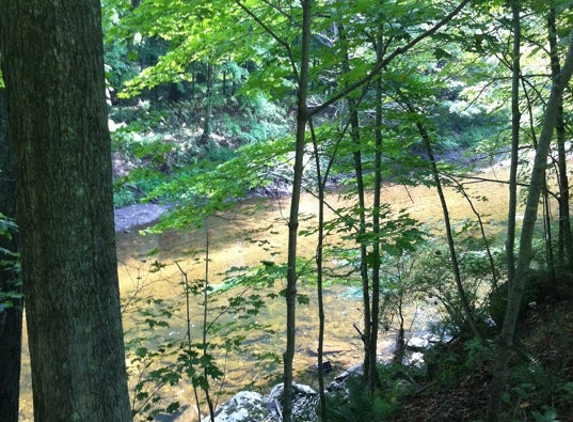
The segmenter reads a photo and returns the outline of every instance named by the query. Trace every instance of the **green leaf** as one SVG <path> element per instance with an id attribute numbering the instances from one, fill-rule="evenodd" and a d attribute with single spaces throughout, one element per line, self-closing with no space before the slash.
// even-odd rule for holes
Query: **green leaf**
<path id="1" fill-rule="evenodd" d="M 173 402 L 168 405 L 165 410 L 166 413 L 171 414 L 175 413 L 180 407 L 180 403 L 176 401 L 177 402 Z"/>

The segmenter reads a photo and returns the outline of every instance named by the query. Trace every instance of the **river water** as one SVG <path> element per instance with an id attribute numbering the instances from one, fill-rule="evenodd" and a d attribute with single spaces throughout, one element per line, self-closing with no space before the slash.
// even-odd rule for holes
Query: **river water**
<path id="1" fill-rule="evenodd" d="M 187 328 L 182 281 L 183 273 L 191 281 L 205 278 L 206 248 L 208 243 L 208 278 L 211 285 L 220 287 L 224 278 L 223 273 L 233 267 L 254 266 L 264 262 L 284 263 L 286 257 L 288 201 L 284 199 L 268 200 L 266 209 L 256 209 L 254 203 L 241 205 L 237 210 L 208 219 L 205 227 L 186 231 L 169 230 L 161 234 L 142 234 L 136 229 L 117 233 L 120 286 L 125 308 L 124 324 L 128 341 L 149 334 L 140 322 L 146 318 L 140 313 L 145 307 L 145 298 L 163 299 L 164 306 L 173 306 L 172 313 L 166 317 L 169 327 L 155 330 L 156 339 L 145 344 L 151 348 L 171 339 L 176 342 L 184 340 Z M 219 364 L 225 371 L 224 384 L 213 389 L 227 391 L 220 400 L 251 384 L 263 389 L 280 380 L 281 367 L 279 363 L 253 358 L 252 354 L 281 356 L 284 350 L 285 324 L 284 300 L 280 297 L 267 301 L 267 306 L 254 320 L 269 327 L 270 331 L 263 332 L 254 330 L 246 334 L 244 352 L 221 355 Z M 327 283 L 324 296 L 326 319 L 325 348 L 326 358 L 332 362 L 335 374 L 362 360 L 362 348 L 357 328 L 362 328 L 362 314 L 360 288 L 343 279 L 339 279 L 334 283 Z M 297 378 L 316 387 L 317 382 L 315 370 L 318 324 L 315 287 L 301 279 L 299 291 L 309 296 L 309 305 L 298 305 L 297 348 L 295 359 Z M 394 210 L 407 208 L 412 217 L 434 224 L 436 236 L 443 236 L 439 231 L 441 212 L 435 191 L 422 186 L 411 188 L 388 186 L 384 192 L 384 201 L 391 204 Z M 503 220 L 507 207 L 506 187 L 492 183 L 480 186 L 492 199 L 477 205 L 479 212 L 492 222 L 491 230 L 500 230 L 495 221 Z M 29 363 L 26 344 L 24 348 L 21 387 L 21 421 L 32 421 Z M 175 399 L 186 405 L 186 410 L 176 421 L 192 420 L 194 412 L 191 387 L 185 381 L 165 391 L 169 400 Z M 450 211 L 453 219 L 472 218 L 470 208 L 460 195 L 449 191 Z M 191 297 L 192 341 L 200 341 L 202 321 L 201 297 Z M 315 223 L 318 203 L 311 195 L 305 194 L 301 203 L 301 215 L 308 218 L 301 225 L 302 230 Z M 307 236 L 300 239 L 300 257 L 311 262 L 316 246 L 316 236 Z M 434 316 L 429 307 L 410 314 L 408 322 L 420 329 Z M 392 327 L 380 335 L 379 355 L 389 356 L 395 335 Z M 279 292 L 284 286 L 284 280 L 277 280 L 274 285 L 256 293 Z M 345 205 L 345 200 L 333 194 L 329 199 L 334 208 Z M 240 293 L 235 289 L 223 297 L 224 301 Z M 163 265 L 159 271 L 153 271 L 155 260 Z M 326 242 L 339 242 L 338 238 L 328 238 Z M 487 177 L 504 177 L 491 172 Z M 211 313 L 209 318 L 215 318 L 216 313 Z"/>

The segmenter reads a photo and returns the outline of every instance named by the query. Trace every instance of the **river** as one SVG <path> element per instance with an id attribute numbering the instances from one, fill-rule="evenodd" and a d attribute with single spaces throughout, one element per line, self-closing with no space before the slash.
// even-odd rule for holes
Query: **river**
<path id="1" fill-rule="evenodd" d="M 167 339 L 184 340 L 186 329 L 183 288 L 180 284 L 184 272 L 190 280 L 205 279 L 205 252 L 207 241 L 209 246 L 208 275 L 210 285 L 219 286 L 223 281 L 223 273 L 231 267 L 255 266 L 263 262 L 283 263 L 286 257 L 287 221 L 289 205 L 287 199 L 274 199 L 267 201 L 266 209 L 256 209 L 254 202 L 243 204 L 233 211 L 208 219 L 206 227 L 183 231 L 170 230 L 160 234 L 142 234 L 136 229 L 117 232 L 118 271 L 122 296 L 126 310 L 124 320 L 128 340 L 147 334 L 136 322 L 142 319 L 141 313 L 134 311 L 143 304 L 146 297 L 161 298 L 166 305 L 174 305 L 173 314 L 167 318 L 170 326 L 162 331 L 156 331 L 159 339 L 151 343 L 156 345 Z M 250 355 L 254 352 L 260 354 L 270 353 L 280 356 L 284 349 L 285 316 L 283 298 L 267 300 L 267 308 L 256 317 L 257 322 L 269 325 L 271 332 L 249 332 L 245 340 L 247 353 L 225 355 L 220 364 L 225 370 L 223 390 L 233 393 L 250 384 L 263 388 L 280 379 L 281 365 L 270 361 L 263 365 Z M 360 289 L 344 280 L 328 284 L 325 291 L 326 327 L 325 350 L 335 369 L 334 374 L 362 360 L 362 347 L 356 327 L 362 327 Z M 296 369 L 297 378 L 317 387 L 315 371 L 318 321 L 315 288 L 302 280 L 300 290 L 309 297 L 309 305 L 298 305 Z M 395 211 L 406 208 L 411 216 L 434 225 L 436 236 L 444 236 L 440 231 L 441 211 L 435 190 L 423 187 L 386 186 L 382 197 Z M 484 183 L 474 186 L 474 191 L 484 193 L 491 199 L 474 204 L 488 223 L 491 233 L 498 232 L 503 226 L 497 223 L 504 220 L 507 207 L 507 186 L 494 183 Z M 20 422 L 32 421 L 30 370 L 25 337 L 21 386 Z M 190 421 L 194 412 L 191 387 L 184 382 L 168 390 L 167 394 L 183 403 L 191 405 L 176 421 Z M 469 206 L 459 194 L 448 191 L 451 218 L 456 220 L 474 217 Z M 303 231 L 315 222 L 318 204 L 311 194 L 304 194 L 301 203 L 301 215 L 308 218 L 300 225 Z M 201 315 L 200 298 L 193 298 L 191 310 L 194 339 L 201 339 Z M 300 239 L 300 258 L 312 260 L 316 245 L 316 236 L 307 236 Z M 379 355 L 389 355 L 395 335 L 394 329 L 381 333 Z M 417 315 L 411 315 L 420 330 L 432 316 L 432 309 L 419 309 Z M 503 180 L 507 172 L 498 168 L 497 172 L 489 171 L 483 176 Z M 345 204 L 345 200 L 336 195 L 331 195 L 328 200 L 336 208 Z M 258 293 L 279 292 L 284 285 L 284 280 L 277 280 L 275 287 L 266 289 Z M 156 260 L 164 265 L 159 272 L 149 272 Z M 336 242 L 337 238 L 328 238 L 327 242 Z M 239 293 L 232 291 L 227 298 Z"/>

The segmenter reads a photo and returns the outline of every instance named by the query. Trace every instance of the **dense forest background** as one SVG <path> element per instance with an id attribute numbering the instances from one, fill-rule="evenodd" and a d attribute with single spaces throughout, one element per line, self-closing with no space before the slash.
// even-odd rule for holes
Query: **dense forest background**
<path id="1" fill-rule="evenodd" d="M 160 247 L 138 260 L 134 288 L 122 293 L 132 411 L 136 420 L 150 420 L 193 407 L 213 421 L 218 400 L 237 391 L 225 391 L 226 359 L 248 359 L 276 376 L 243 384 L 263 390 L 277 381 L 285 382 L 281 420 L 312 420 L 293 414 L 292 381 L 311 376 L 317 383 L 317 418 L 326 421 L 361 420 L 573 421 L 572 351 L 573 245 L 570 216 L 571 92 L 569 82 L 573 69 L 573 2 L 566 0 L 459 1 L 437 0 L 361 1 L 202 0 L 102 0 L 104 56 L 116 209 L 136 204 L 160 204 L 164 213 L 157 224 L 142 229 L 142 237 L 164 232 L 203 233 L 198 246 L 173 259 L 162 260 Z M 361 346 L 361 375 L 348 381 L 343 394 L 331 392 L 327 341 L 337 336 L 326 329 L 329 314 L 343 311 L 323 305 L 327 290 L 353 287 L 360 304 L 361 323 L 353 328 Z M 230 266 L 214 275 L 209 229 L 218 220 L 257 219 L 280 200 L 284 207 L 275 223 L 244 231 L 244 239 L 260 248 L 260 260 Z M 295 364 L 298 347 L 297 316 L 302 310 L 316 314 L 316 371 L 303 375 Z M 440 212 L 419 217 L 392 202 L 396 185 L 413 194 L 412 205 L 423 188 L 431 191 Z M 155 295 L 145 279 L 170 270 L 176 274 L 177 298 Z M 263 322 L 278 301 L 285 304 L 281 340 L 253 351 L 253 344 L 276 336 L 276 328 Z M 411 342 L 416 308 L 430 305 L 437 316 L 423 325 L 424 346 Z M 380 342 L 391 331 L 394 344 L 389 359 L 381 365 Z M 174 317 L 183 321 L 180 339 L 171 336 Z M 0 310 L 10 307 L 13 289 L 0 296 Z M 189 387 L 185 403 L 173 393 L 181 383 Z M 311 213 L 300 209 L 306 194 L 314 200 Z M 3 218 L 0 233 L 10 234 L 13 223 Z M 413 364 L 412 353 L 422 353 L 424 364 Z"/>

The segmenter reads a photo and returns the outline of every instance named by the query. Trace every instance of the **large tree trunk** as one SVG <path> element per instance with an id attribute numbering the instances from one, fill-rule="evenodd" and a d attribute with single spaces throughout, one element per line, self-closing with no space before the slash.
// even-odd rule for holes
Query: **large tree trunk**
<path id="1" fill-rule="evenodd" d="M 21 355 L 22 319 L 22 301 L 17 297 L 21 292 L 21 285 L 18 281 L 18 274 L 8 268 L 0 268 L 0 293 L 8 294 L 15 297 L 11 299 L 12 305 L 0 312 L 0 421 L 7 422 L 17 422 L 19 407 L 19 391 Z M 8 135 L 8 128 L 4 95 L 4 91 L 0 89 L 0 213 L 12 219 L 16 219 L 16 193 L 12 162 L 12 152 Z M 17 252 L 16 234 L 14 233 L 12 239 L 0 237 L 0 248 L 13 252 Z M 0 253 L 0 260 L 9 260 L 14 258 Z M 0 296 L 0 305 L 2 300 Z"/>
<path id="2" fill-rule="evenodd" d="M 98 0 L 51 0 L 0 0 L 0 34 L 3 71 L 7 88 L 11 138 L 14 148 L 18 195 L 21 256 L 31 361 L 35 421 L 58 421 L 131 421 L 127 389 L 124 350 L 116 266 L 111 177 L 110 142 L 107 126 L 100 7 Z"/>

